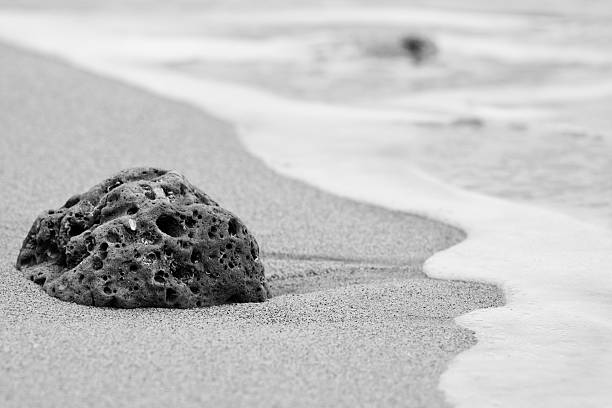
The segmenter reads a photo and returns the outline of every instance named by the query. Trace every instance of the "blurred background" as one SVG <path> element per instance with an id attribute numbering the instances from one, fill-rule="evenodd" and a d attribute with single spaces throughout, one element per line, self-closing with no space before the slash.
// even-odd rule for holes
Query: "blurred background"
<path id="1" fill-rule="evenodd" d="M 115 36 L 115 55 L 138 65 L 151 65 L 194 78 L 236 85 L 311 106 L 341 107 L 391 115 L 386 125 L 372 129 L 366 142 L 378 160 L 406 161 L 447 182 L 473 191 L 551 206 L 601 224 L 612 226 L 612 109 L 612 3 L 606 0 L 504 1 L 500 0 L 368 1 L 249 1 L 245 0 L 203 1 L 12 1 L 0 0 L 0 9 L 66 14 L 92 35 L 92 44 L 110 33 Z"/>

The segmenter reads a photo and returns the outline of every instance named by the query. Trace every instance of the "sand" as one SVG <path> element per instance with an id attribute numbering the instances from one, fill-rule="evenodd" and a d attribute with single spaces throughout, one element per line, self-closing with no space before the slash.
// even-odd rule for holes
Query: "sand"
<path id="1" fill-rule="evenodd" d="M 454 356 L 477 342 L 472 332 L 456 325 L 452 318 L 474 309 L 502 304 L 502 292 L 491 285 L 428 279 L 421 270 L 425 258 L 464 239 L 463 232 L 435 221 L 339 198 L 274 173 L 243 149 L 230 126 L 186 105 L 170 101 L 79 71 L 63 63 L 0 45 L 0 177 L 3 193 L 0 205 L 0 405 L 6 407 L 271 406 L 445 406 L 444 396 L 437 388 L 439 376 Z M 89 307 L 63 302 L 48 296 L 39 287 L 21 277 L 14 265 L 21 242 L 38 212 L 61 205 L 72 193 L 83 191 L 121 168 L 145 165 L 176 169 L 245 221 L 259 241 L 274 297 L 265 303 L 228 305 L 194 310 L 147 309 L 123 310 Z"/>

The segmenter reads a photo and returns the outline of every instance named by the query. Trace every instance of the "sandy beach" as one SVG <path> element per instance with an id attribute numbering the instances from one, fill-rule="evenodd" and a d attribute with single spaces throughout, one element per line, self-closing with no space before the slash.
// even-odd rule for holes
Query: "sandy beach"
<path id="1" fill-rule="evenodd" d="M 0 402 L 3 407 L 160 406 L 361 406 L 446 406 L 444 398 L 436 384 L 451 358 L 477 342 L 472 332 L 455 324 L 453 318 L 474 309 L 501 305 L 504 297 L 499 289 L 487 284 L 428 279 L 422 272 L 422 264 L 429 256 L 464 239 L 464 232 L 435 221 L 342 199 L 274 173 L 243 149 L 231 126 L 186 105 L 165 100 L 127 86 L 91 75 L 49 58 L 4 46 L 0 48 L 1 179 L 4 193 L 0 206 Z M 81 306 L 52 299 L 13 267 L 23 238 L 38 212 L 56 207 L 74 193 L 83 191 L 119 169 L 144 165 L 176 169 L 245 221 L 258 240 L 274 297 L 262 304 L 240 304 L 189 310 L 136 309 L 122 310 Z"/>

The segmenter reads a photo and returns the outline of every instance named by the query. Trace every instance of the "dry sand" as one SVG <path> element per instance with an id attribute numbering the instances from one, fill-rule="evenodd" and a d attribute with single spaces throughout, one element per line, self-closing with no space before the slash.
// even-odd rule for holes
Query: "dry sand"
<path id="1" fill-rule="evenodd" d="M 445 406 L 444 396 L 437 388 L 438 378 L 453 356 L 475 343 L 473 333 L 454 324 L 453 317 L 476 308 L 495 306 L 503 302 L 501 291 L 487 284 L 431 280 L 422 274 L 421 265 L 428 256 L 465 238 L 461 231 L 433 221 L 345 200 L 275 174 L 243 150 L 230 126 L 188 106 L 162 99 L 121 84 L 84 73 L 56 61 L 0 45 L 0 241 L 0 407 L 310 406 Z M 14 264 L 21 242 L 38 212 L 61 205 L 71 194 L 82 191 L 121 168 L 146 165 L 176 169 L 245 221 L 258 238 L 275 297 L 265 303 L 228 305 L 194 310 L 147 309 L 121 310 L 80 306 L 51 298 L 37 286 L 21 277 Z"/>

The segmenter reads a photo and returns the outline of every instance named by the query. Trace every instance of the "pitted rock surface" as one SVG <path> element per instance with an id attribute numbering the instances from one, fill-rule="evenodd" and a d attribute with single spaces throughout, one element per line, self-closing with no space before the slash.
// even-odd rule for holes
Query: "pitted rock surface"
<path id="1" fill-rule="evenodd" d="M 130 308 L 139 307 L 196 307 L 237 302 L 256 302 L 266 300 L 268 293 L 257 243 L 243 223 L 176 172 L 150 168 L 125 170 L 95 186 L 86 193 L 73 196 L 60 209 L 47 211 L 37 218 L 25 239 L 17 260 L 17 268 L 51 295 L 63 300 L 88 305 Z"/>

